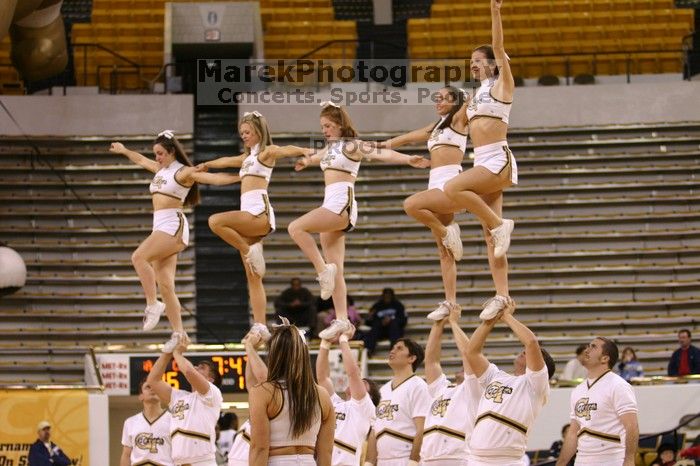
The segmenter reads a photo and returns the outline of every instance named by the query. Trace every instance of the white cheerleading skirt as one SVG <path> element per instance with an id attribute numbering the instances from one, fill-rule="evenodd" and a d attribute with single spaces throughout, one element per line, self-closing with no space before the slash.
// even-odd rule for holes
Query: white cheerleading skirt
<path id="1" fill-rule="evenodd" d="M 439 167 L 430 170 L 428 188 L 428 190 L 437 189 L 443 191 L 446 183 L 458 175 L 462 172 L 462 166 L 459 164 L 452 164 Z"/>
<path id="2" fill-rule="evenodd" d="M 240 200 L 240 210 L 251 214 L 255 216 L 258 216 L 264 213 L 267 214 L 270 227 L 269 233 L 274 232 L 276 228 L 275 215 L 269 200 L 268 192 L 264 189 L 255 189 L 242 194 Z"/>
<path id="3" fill-rule="evenodd" d="M 316 466 L 316 462 L 313 455 L 307 454 L 303 455 L 288 455 L 270 456 L 268 460 L 268 466 Z"/>
<path id="4" fill-rule="evenodd" d="M 326 186 L 325 191 L 324 199 L 322 207 L 336 214 L 341 215 L 344 211 L 348 211 L 349 225 L 344 231 L 352 231 L 356 225 L 358 214 L 356 201 L 354 197 L 354 183 L 350 182 L 337 182 Z"/>
<path id="5" fill-rule="evenodd" d="M 475 159 L 474 160 L 474 166 L 482 166 L 486 168 L 494 174 L 499 174 L 506 170 L 510 170 L 511 176 L 511 181 L 514 185 L 518 183 L 518 174 L 516 161 L 505 140 L 494 143 L 474 148 Z"/>
<path id="6" fill-rule="evenodd" d="M 189 242 L 189 226 L 187 218 L 181 209 L 172 208 L 170 209 L 162 209 L 154 211 L 153 216 L 153 226 L 152 231 L 161 231 L 175 237 L 181 236 L 182 241 L 186 246 Z"/>

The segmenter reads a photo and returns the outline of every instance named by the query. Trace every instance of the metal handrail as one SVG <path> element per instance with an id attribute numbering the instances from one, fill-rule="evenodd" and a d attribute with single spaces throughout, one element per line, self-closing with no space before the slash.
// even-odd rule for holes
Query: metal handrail
<path id="1" fill-rule="evenodd" d="M 144 66 L 109 48 L 101 44 L 97 43 L 72 43 L 70 47 L 78 47 L 82 48 L 83 52 L 83 80 L 82 84 L 86 86 L 87 80 L 87 48 L 96 48 L 106 52 L 118 59 L 123 61 L 136 68 L 139 69 Z"/>

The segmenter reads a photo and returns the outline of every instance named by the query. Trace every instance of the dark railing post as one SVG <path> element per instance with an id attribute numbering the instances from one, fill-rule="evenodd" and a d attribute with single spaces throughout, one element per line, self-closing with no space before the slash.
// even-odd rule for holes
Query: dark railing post
<path id="1" fill-rule="evenodd" d="M 569 86 L 570 84 L 571 67 L 570 60 L 570 56 L 567 55 L 565 63 L 566 77 L 566 85 Z"/>
<path id="2" fill-rule="evenodd" d="M 85 86 L 89 85 L 87 83 L 87 48 L 88 47 L 84 46 L 82 47 L 83 51 L 83 68 L 84 66 L 83 73 L 83 85 Z"/>
<path id="3" fill-rule="evenodd" d="M 629 84 L 631 81 L 631 58 L 630 54 L 626 54 L 626 82 Z"/>
<path id="4" fill-rule="evenodd" d="M 116 87 L 117 67 L 115 66 L 114 65 L 110 73 L 110 94 L 116 94 Z"/>

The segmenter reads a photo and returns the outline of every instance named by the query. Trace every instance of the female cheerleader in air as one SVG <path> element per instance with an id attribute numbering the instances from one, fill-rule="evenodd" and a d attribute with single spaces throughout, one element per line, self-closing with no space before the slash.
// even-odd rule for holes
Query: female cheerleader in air
<path id="1" fill-rule="evenodd" d="M 196 183 L 223 185 L 237 182 L 240 177 L 226 174 L 210 174 L 199 171 L 194 167 L 172 131 L 167 130 L 160 133 L 153 143 L 155 161 L 126 148 L 123 144 L 116 142 L 111 144 L 110 152 L 123 155 L 136 164 L 155 174 L 150 186 L 154 213 L 153 228 L 152 233 L 139 246 L 132 255 L 132 262 L 141 282 L 146 299 L 146 305 L 143 326 L 143 330 L 151 330 L 158 324 L 161 314 L 165 311 L 173 331 L 171 339 L 167 345 L 171 352 L 184 336 L 180 303 L 175 292 L 175 276 L 178 253 L 185 249 L 189 240 L 189 225 L 183 210 L 184 205 L 195 206 L 199 200 L 199 194 Z M 163 302 L 157 300 L 157 286 L 160 290 Z"/>
<path id="2" fill-rule="evenodd" d="M 362 159 L 377 160 L 387 163 L 408 164 L 417 168 L 428 168 L 429 161 L 419 156 L 408 156 L 391 150 L 378 148 L 375 143 L 361 141 L 345 109 L 331 102 L 323 102 L 320 117 L 320 124 L 327 145 L 313 156 L 305 156 L 297 161 L 296 169 L 301 170 L 310 165 L 319 165 L 324 172 L 325 194 L 322 206 L 311 211 L 290 223 L 288 233 L 312 263 L 318 275 L 322 299 L 327 299 L 332 295 L 336 317 L 329 327 L 318 334 L 321 339 L 332 340 L 353 327 L 347 317 L 346 285 L 343 274 L 345 250 L 345 233 L 355 228 L 357 217 L 357 207 L 354 195 L 354 185 Z M 319 250 L 311 233 L 319 233 L 323 255 Z"/>
<path id="3" fill-rule="evenodd" d="M 275 218 L 267 190 L 276 160 L 280 158 L 311 155 L 314 150 L 288 146 L 280 147 L 272 145 L 272 140 L 266 118 L 258 111 L 245 113 L 239 124 L 239 132 L 244 145 L 244 153 L 238 156 L 224 157 L 201 164 L 202 169 L 234 167 L 240 168 L 241 190 L 240 210 L 214 214 L 209 219 L 209 226 L 213 232 L 241 253 L 248 283 L 249 299 L 253 313 L 254 324 L 251 331 L 259 333 L 263 341 L 267 341 L 271 335 L 266 325 L 266 295 L 262 280 L 265 273 L 265 263 L 262 246 L 262 239 L 275 230 Z"/>

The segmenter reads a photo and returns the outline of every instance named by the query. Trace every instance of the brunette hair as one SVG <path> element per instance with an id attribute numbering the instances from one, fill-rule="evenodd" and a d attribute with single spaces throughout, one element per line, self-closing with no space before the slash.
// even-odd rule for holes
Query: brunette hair
<path id="1" fill-rule="evenodd" d="M 173 154 L 174 152 L 176 160 L 186 166 L 194 166 L 182 146 L 174 135 L 160 134 L 162 135 L 157 136 L 153 144 L 157 144 L 162 146 L 166 152 Z M 200 195 L 197 183 L 194 183 L 190 188 L 184 202 L 185 205 L 194 206 L 200 203 Z"/>

